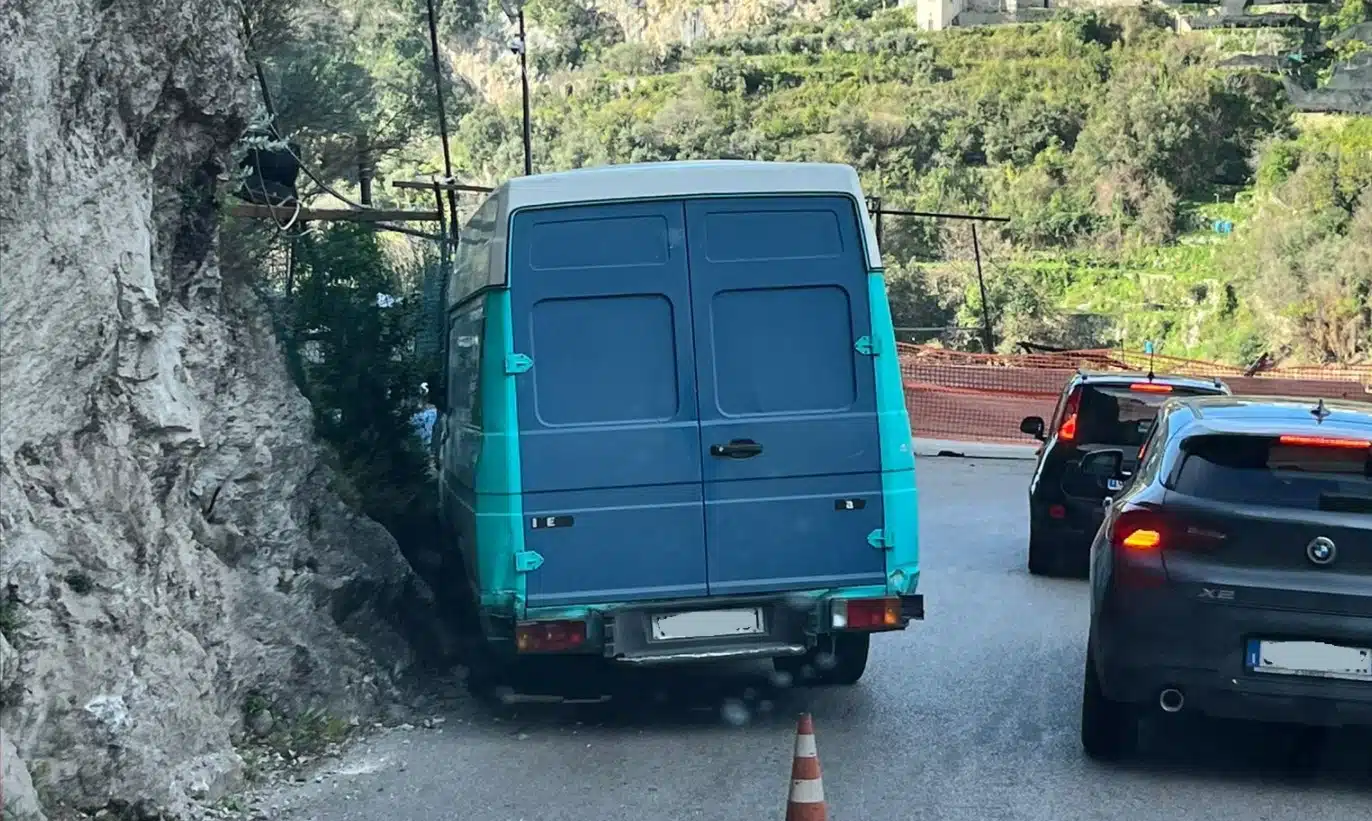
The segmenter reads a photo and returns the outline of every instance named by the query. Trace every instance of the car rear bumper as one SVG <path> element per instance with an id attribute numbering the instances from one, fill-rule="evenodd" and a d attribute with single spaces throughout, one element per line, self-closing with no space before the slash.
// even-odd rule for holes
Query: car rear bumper
<path id="1" fill-rule="evenodd" d="M 586 655 L 596 655 L 618 664 L 648 666 L 710 661 L 797 656 L 807 653 L 818 644 L 820 637 L 837 632 L 833 626 L 834 597 L 790 593 L 753 597 L 635 603 L 587 609 L 585 615 L 587 641 L 574 652 Z M 731 610 L 757 608 L 762 611 L 763 631 L 753 634 L 691 638 L 655 639 L 652 630 L 653 617 L 666 614 L 715 610 Z M 866 630 L 860 632 L 891 632 L 905 629 L 910 621 L 924 619 L 923 595 L 898 596 L 901 613 L 897 624 L 877 630 Z"/>
<path id="2" fill-rule="evenodd" d="M 1334 615 L 1298 613 L 1185 601 L 1177 602 L 1174 594 L 1158 590 L 1136 593 L 1124 601 L 1110 599 L 1092 627 L 1102 687 L 1108 698 L 1158 708 L 1161 691 L 1173 687 L 1184 694 L 1184 711 L 1229 718 L 1333 726 L 1351 724 L 1372 726 L 1372 682 L 1368 682 L 1251 672 L 1245 664 L 1245 647 L 1249 639 L 1319 641 L 1372 648 L 1372 619 Z"/>
<path id="3" fill-rule="evenodd" d="M 1098 504 L 1090 508 L 1074 499 L 1070 504 L 1061 505 L 1063 515 L 1058 519 L 1050 515 L 1050 508 L 1055 505 L 1031 503 L 1032 524 L 1036 536 L 1060 544 L 1063 549 L 1080 553 L 1083 557 L 1087 554 L 1102 520 L 1103 507 Z"/>

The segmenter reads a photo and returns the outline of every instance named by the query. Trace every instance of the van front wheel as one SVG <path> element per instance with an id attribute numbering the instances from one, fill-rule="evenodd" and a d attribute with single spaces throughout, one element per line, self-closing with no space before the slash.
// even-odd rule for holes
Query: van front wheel
<path id="1" fill-rule="evenodd" d="M 773 660 L 774 668 L 777 672 L 788 676 L 796 686 L 850 686 L 856 684 L 864 674 L 870 650 L 870 633 L 838 633 L 826 638 L 822 638 L 820 644 L 802 656 L 780 657 Z"/>

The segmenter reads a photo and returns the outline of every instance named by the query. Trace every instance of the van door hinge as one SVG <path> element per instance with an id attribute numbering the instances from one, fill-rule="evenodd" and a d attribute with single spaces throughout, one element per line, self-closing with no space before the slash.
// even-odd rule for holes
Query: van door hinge
<path id="1" fill-rule="evenodd" d="M 883 550 L 893 549 L 895 540 L 893 535 L 888 535 L 884 529 L 877 529 L 868 534 L 867 541 L 872 547 Z"/>
<path id="2" fill-rule="evenodd" d="M 875 338 L 868 336 L 863 336 L 858 339 L 855 344 L 855 348 L 859 353 L 869 356 L 877 356 L 880 352 L 879 345 Z"/>
<path id="3" fill-rule="evenodd" d="M 506 374 L 512 375 L 526 372 L 532 368 L 533 364 L 532 359 L 526 355 L 517 353 L 510 353 L 505 356 L 504 364 Z"/>
<path id="4" fill-rule="evenodd" d="M 542 565 L 544 560 L 542 556 L 536 552 L 532 551 L 521 551 L 514 554 L 515 565 L 517 572 L 527 573 L 537 569 Z"/>

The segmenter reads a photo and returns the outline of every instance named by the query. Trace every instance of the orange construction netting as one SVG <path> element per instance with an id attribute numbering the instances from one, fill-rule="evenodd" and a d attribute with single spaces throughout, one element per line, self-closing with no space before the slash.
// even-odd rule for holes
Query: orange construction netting
<path id="1" fill-rule="evenodd" d="M 902 343 L 898 345 L 907 403 L 914 435 L 919 438 L 1000 443 L 1030 443 L 1018 429 L 1024 416 L 1051 417 L 1064 384 L 1077 369 L 1105 371 L 1148 371 L 1148 355 L 1104 349 L 1017 355 L 970 354 L 936 347 Z M 1272 368 L 1250 375 L 1236 366 L 1155 355 L 1151 360 L 1155 372 L 1223 379 L 1236 394 L 1285 395 L 1307 397 L 1372 399 L 1372 365 L 1337 368 L 1310 366 Z"/>

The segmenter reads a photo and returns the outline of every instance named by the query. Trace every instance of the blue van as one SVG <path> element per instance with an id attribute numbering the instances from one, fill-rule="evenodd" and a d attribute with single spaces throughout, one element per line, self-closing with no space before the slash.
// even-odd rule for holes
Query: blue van
<path id="1" fill-rule="evenodd" d="M 463 229 L 444 298 L 446 373 L 436 434 L 444 526 L 464 558 L 478 608 L 484 657 L 495 666 L 526 655 L 580 655 L 639 665 L 735 658 L 772 658 L 778 669 L 828 684 L 855 684 L 866 666 L 870 635 L 921 619 L 914 457 L 890 313 L 875 236 L 855 171 L 844 165 L 710 161 L 615 166 L 512 179 L 492 193 Z"/>

